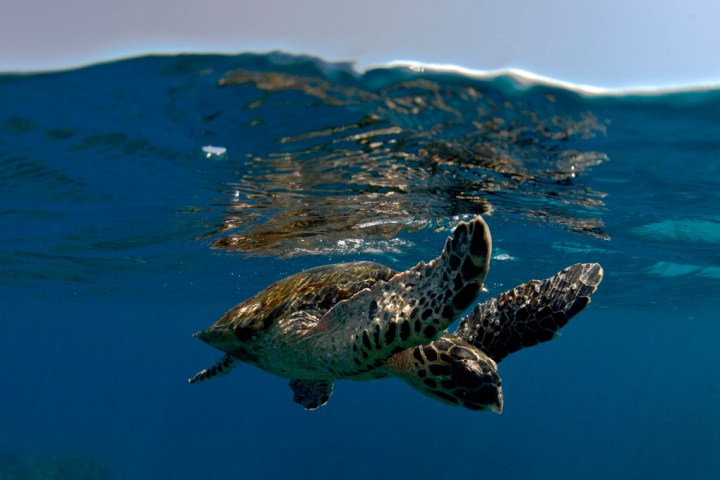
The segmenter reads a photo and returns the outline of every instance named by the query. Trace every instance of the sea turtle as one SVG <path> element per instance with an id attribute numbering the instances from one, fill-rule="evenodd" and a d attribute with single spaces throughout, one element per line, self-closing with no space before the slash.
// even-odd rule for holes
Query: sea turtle
<path id="1" fill-rule="evenodd" d="M 481 289 L 489 267 L 491 239 L 488 227 L 481 217 L 467 223 L 461 221 L 447 240 L 439 257 L 400 273 L 374 262 L 354 262 L 316 267 L 280 280 L 230 310 L 208 329 L 195 333 L 196 337 L 225 352 L 224 356 L 210 368 L 201 371 L 188 381 L 194 383 L 226 373 L 239 362 L 246 362 L 290 381 L 294 401 L 311 411 L 327 403 L 336 379 L 365 380 L 396 376 L 430 397 L 474 410 L 502 411 L 502 391 L 496 363 L 512 352 L 551 339 L 568 320 L 586 306 L 602 278 L 602 268 L 597 264 L 576 264 L 543 281 L 533 280 L 478 305 L 462 319 L 454 333 L 445 331 L 474 300 Z"/>

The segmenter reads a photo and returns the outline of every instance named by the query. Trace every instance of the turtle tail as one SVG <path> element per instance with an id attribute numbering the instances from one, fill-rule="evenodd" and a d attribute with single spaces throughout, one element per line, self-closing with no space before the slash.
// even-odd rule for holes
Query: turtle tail
<path id="1" fill-rule="evenodd" d="M 239 359 L 228 353 L 210 367 L 199 372 L 187 381 L 191 384 L 196 383 L 213 377 L 226 374 L 232 370 L 239 362 Z"/>
<path id="2" fill-rule="evenodd" d="M 603 277 L 602 267 L 598 264 L 575 264 L 563 270 L 552 277 L 544 280 L 533 280 L 503 293 L 476 306 L 470 314 L 463 318 L 454 334 L 481 350 L 498 362 L 511 353 L 553 339 L 564 325 L 590 302 L 590 297 L 596 290 Z"/>

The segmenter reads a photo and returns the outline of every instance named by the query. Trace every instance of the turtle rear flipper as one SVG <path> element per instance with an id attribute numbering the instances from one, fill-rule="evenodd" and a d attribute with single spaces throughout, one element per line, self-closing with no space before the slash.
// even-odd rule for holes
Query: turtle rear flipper
<path id="1" fill-rule="evenodd" d="M 444 333 L 440 338 L 426 345 L 410 348 L 389 358 L 387 365 L 389 370 L 421 393 L 450 405 L 460 406 L 473 410 L 490 410 L 501 414 L 503 402 L 501 382 L 495 362 L 476 347 L 449 333 Z"/>
<path id="2" fill-rule="evenodd" d="M 541 281 L 533 280 L 510 290 L 475 307 L 469 315 L 462 319 L 454 334 L 488 354 L 497 363 L 511 353 L 552 339 L 557 335 L 557 331 L 586 306 L 603 277 L 603 270 L 599 264 L 575 264 L 563 270 L 552 277 Z"/>
<path id="3" fill-rule="evenodd" d="M 324 405 L 328 402 L 334 387 L 334 382 L 331 380 L 300 380 L 296 379 L 290 381 L 289 385 L 293 392 L 293 401 L 302 406 L 307 410 L 314 410 Z"/>
<path id="4" fill-rule="evenodd" d="M 323 370 L 333 373 L 337 378 L 353 376 L 383 366 L 388 357 L 405 349 L 432 341 L 456 319 L 458 315 L 470 305 L 481 288 L 488 270 L 491 251 L 491 240 L 488 226 L 478 217 L 468 223 L 461 222 L 447 240 L 440 256 L 428 264 L 420 263 L 411 269 L 397 274 L 386 282 L 382 281 L 333 306 L 313 329 L 309 330 L 306 337 L 299 341 L 303 350 L 318 352 L 318 363 L 323 363 Z"/>

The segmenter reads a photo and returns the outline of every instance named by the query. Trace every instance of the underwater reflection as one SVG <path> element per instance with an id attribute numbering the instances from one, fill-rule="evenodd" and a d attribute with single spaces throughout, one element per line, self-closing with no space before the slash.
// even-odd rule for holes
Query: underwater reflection
<path id="1" fill-rule="evenodd" d="M 601 239 L 608 239 L 598 212 L 604 208 L 603 193 L 582 184 L 588 169 L 607 160 L 606 154 L 592 149 L 594 139 L 605 135 L 606 124 L 587 111 L 581 110 L 572 95 L 556 96 L 541 90 L 509 94 L 490 82 L 461 77 L 434 82 L 432 73 L 417 74 L 417 78 L 394 78 L 392 70 L 371 71 L 361 76 L 318 72 L 317 77 L 297 76 L 274 72 L 235 70 L 227 73 L 218 85 L 248 97 L 242 108 L 254 118 L 250 125 L 265 137 L 272 138 L 265 152 L 245 152 L 246 161 L 236 178 L 227 179 L 223 189 L 223 221 L 205 235 L 214 248 L 260 255 L 284 256 L 353 251 L 391 251 L 402 246 L 392 241 L 399 233 L 427 228 L 446 229 L 461 217 L 487 213 L 496 209 L 525 216 L 536 222 L 551 222 L 569 230 Z M 273 136 L 272 115 L 286 122 L 293 118 L 298 134 Z M 327 119 L 327 124 L 317 129 L 317 118 Z"/>

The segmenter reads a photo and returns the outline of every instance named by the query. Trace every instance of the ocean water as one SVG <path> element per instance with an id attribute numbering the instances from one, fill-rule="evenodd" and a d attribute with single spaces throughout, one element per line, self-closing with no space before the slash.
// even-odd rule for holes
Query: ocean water
<path id="1" fill-rule="evenodd" d="M 357 73 L 347 65 L 276 53 L 272 54 L 153 56 L 116 61 L 63 72 L 0 75 L 0 373 L 0 478 L 241 479 L 327 478 L 498 479 L 720 479 L 720 212 L 720 90 L 702 89 L 674 92 L 596 94 L 535 82 L 516 75 L 482 76 L 396 65 Z M 287 382 L 247 365 L 202 384 L 189 385 L 186 379 L 219 358 L 220 353 L 192 337 L 228 309 L 279 278 L 321 264 L 368 259 L 402 270 L 435 257 L 455 223 L 483 214 L 493 234 L 494 258 L 482 300 L 533 278 L 545 278 L 575 262 L 600 262 L 606 274 L 590 305 L 552 341 L 512 355 L 499 364 L 505 399 L 502 415 L 453 408 L 420 395 L 397 379 L 367 382 L 339 381 L 327 406 L 309 413 L 292 402 Z"/>

